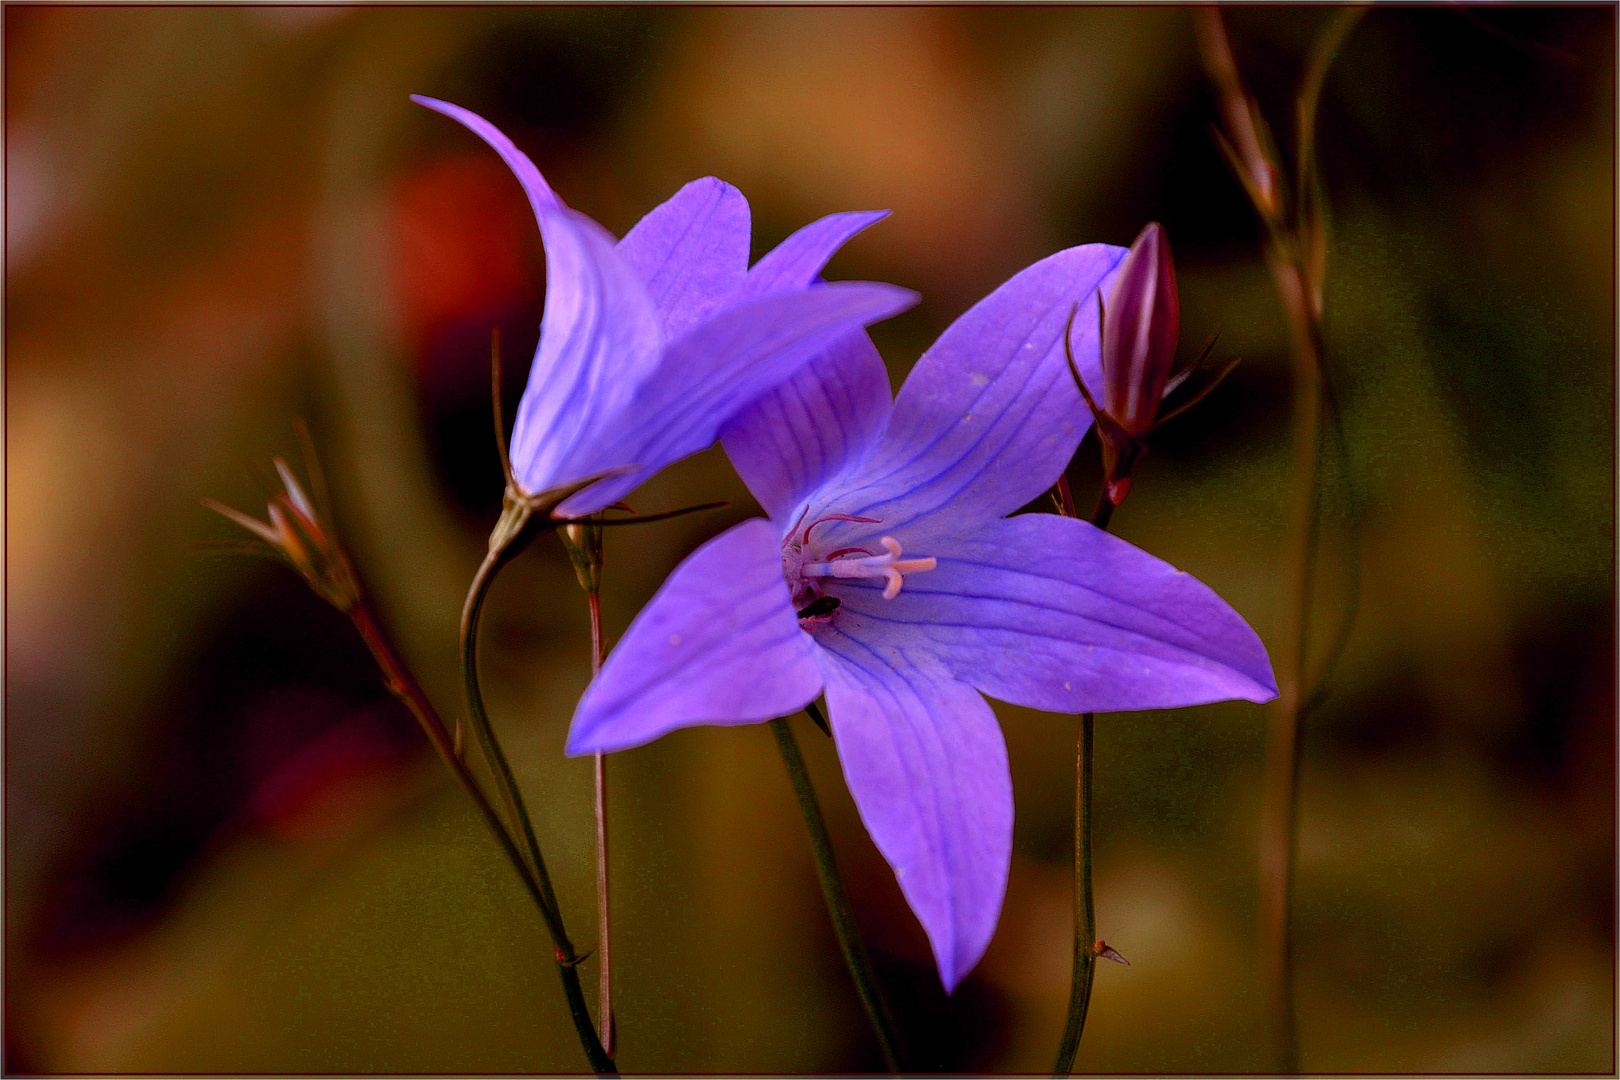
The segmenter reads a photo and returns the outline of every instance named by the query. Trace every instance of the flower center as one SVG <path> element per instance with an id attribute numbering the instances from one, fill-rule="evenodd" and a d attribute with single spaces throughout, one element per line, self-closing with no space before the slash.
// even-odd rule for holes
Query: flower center
<path id="1" fill-rule="evenodd" d="M 932 570 L 938 564 L 934 557 L 902 559 L 902 546 L 893 536 L 882 536 L 879 543 L 886 549 L 885 554 L 877 555 L 867 552 L 865 557 L 857 557 L 852 553 L 866 549 L 849 549 L 836 553 L 826 561 L 808 562 L 801 565 L 800 572 L 807 577 L 866 578 L 883 577 L 886 582 L 883 594 L 884 599 L 892 599 L 901 591 L 904 574 Z"/>
<path id="2" fill-rule="evenodd" d="M 823 553 L 812 550 L 811 533 L 816 526 L 828 521 L 847 521 L 878 524 L 881 520 L 833 513 L 818 518 L 801 530 L 797 522 L 782 545 L 784 575 L 799 611 L 801 627 L 810 630 L 830 622 L 839 606 L 838 598 L 825 596 L 822 583 L 826 579 L 882 578 L 885 583 L 883 597 L 891 600 L 902 590 L 905 574 L 934 570 L 938 561 L 933 557 L 903 557 L 902 543 L 892 536 L 880 536 L 881 554 L 865 547 L 845 547 Z M 800 516 L 801 524 L 809 510 Z"/>

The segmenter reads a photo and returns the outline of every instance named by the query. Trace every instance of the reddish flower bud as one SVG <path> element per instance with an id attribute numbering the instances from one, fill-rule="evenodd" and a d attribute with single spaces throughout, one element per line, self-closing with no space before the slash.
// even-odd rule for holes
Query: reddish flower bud
<path id="1" fill-rule="evenodd" d="M 285 494 L 273 497 L 267 508 L 269 522 L 263 522 L 210 499 L 202 500 L 204 504 L 263 540 L 270 553 L 291 565 L 321 597 L 346 614 L 361 602 L 359 586 L 347 558 L 339 546 L 328 521 L 317 509 L 284 460 L 277 456 L 272 460 L 285 488 Z"/>
<path id="2" fill-rule="evenodd" d="M 1104 380 L 1102 407 L 1131 438 L 1140 437 L 1154 424 L 1174 357 L 1179 325 L 1179 305 L 1169 244 L 1162 226 L 1153 221 L 1143 228 L 1120 265 L 1105 306 L 1101 358 Z"/>

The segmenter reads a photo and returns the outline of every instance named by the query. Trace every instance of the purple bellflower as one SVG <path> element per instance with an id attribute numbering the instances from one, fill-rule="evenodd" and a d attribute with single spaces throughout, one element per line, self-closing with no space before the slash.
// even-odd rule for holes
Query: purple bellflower
<path id="1" fill-rule="evenodd" d="M 415 95 L 413 100 L 460 122 L 489 144 L 517 176 L 537 217 L 547 261 L 547 287 L 540 339 L 512 433 L 510 453 L 514 481 L 525 496 L 569 492 L 555 508 L 555 517 L 586 516 L 621 499 L 659 468 L 714 444 L 725 421 L 841 336 L 910 307 L 917 295 L 890 285 L 861 282 L 823 283 L 817 274 L 841 244 L 888 212 L 834 214 L 805 227 L 749 268 L 750 215 L 747 201 L 736 188 L 712 177 L 694 181 L 647 215 L 620 242 L 591 219 L 564 206 L 528 157 L 494 126 L 465 108 Z"/>
<path id="2" fill-rule="evenodd" d="M 1043 513 L 1005 517 L 1052 487 L 1088 428 L 1063 337 L 1079 301 L 1089 299 L 1120 262 L 1124 250 L 1100 244 L 1068 249 L 1026 268 L 958 319 L 920 360 L 891 402 L 885 368 L 864 331 L 857 331 L 739 415 L 723 431 L 723 445 L 771 520 L 749 519 L 709 541 L 687 558 L 633 623 L 597 678 L 581 698 L 566 747 L 573 755 L 633 748 L 678 727 L 762 721 L 801 709 L 824 691 L 838 756 L 866 826 L 930 938 L 944 988 L 952 991 L 989 945 L 1003 898 L 1010 863 L 1013 803 L 1006 747 L 985 695 L 1051 712 L 1163 709 L 1238 697 L 1260 702 L 1276 695 L 1267 653 L 1247 623 L 1202 583 L 1087 522 Z M 1082 304 L 1072 333 L 1077 364 L 1094 379 L 1100 375 L 1096 303 Z"/>

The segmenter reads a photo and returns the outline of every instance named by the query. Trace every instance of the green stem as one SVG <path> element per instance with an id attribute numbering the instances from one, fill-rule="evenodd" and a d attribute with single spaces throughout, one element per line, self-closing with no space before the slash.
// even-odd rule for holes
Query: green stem
<path id="1" fill-rule="evenodd" d="M 461 627 L 462 672 L 472 728 L 494 776 L 498 792 L 513 826 L 521 830 L 525 856 L 541 888 L 548 927 L 560 948 L 567 941 L 558 913 L 560 909 L 529 817 L 513 773 L 490 723 L 483 700 L 477 670 L 477 641 L 482 609 L 496 574 L 505 561 L 500 550 L 491 550 L 476 574 L 465 602 Z"/>
<path id="2" fill-rule="evenodd" d="M 870 964 L 870 960 L 856 924 L 835 858 L 830 837 L 801 752 L 787 720 L 779 717 L 769 723 L 788 771 L 809 835 L 820 885 L 844 959 L 875 1034 L 887 1069 L 895 1074 L 901 1070 L 901 1053 L 893 1019 Z M 824 727 L 817 707 L 812 701 L 805 710 Z"/>
<path id="3" fill-rule="evenodd" d="M 1077 742 L 1074 881 L 1075 925 L 1070 998 L 1064 1032 L 1053 1071 L 1056 1076 L 1070 1076 L 1088 1012 L 1096 961 L 1096 931 L 1092 863 L 1091 814 L 1093 786 L 1093 744 L 1094 714 L 1084 712 L 1081 716 Z M 1114 507 L 1105 488 L 1099 495 L 1092 515 L 1092 525 L 1107 529 Z"/>
<path id="4" fill-rule="evenodd" d="M 596 830 L 596 863 L 598 938 L 598 1009 L 600 1038 L 607 1052 L 613 1055 L 616 1042 L 616 1025 L 612 1001 L 612 970 L 610 883 L 608 863 L 607 779 L 605 754 L 599 752 L 594 755 L 594 811 Z M 588 591 L 591 628 L 591 667 L 593 681 L 599 673 L 603 659 L 603 645 L 599 588 Z"/>
<path id="5" fill-rule="evenodd" d="M 577 1034 L 594 1073 L 615 1075 L 617 1068 L 594 1028 L 578 974 L 579 957 L 566 933 L 555 894 L 533 828 L 509 764 L 497 740 L 485 710 L 477 673 L 477 633 L 484 602 L 498 570 L 511 557 L 513 544 L 493 548 L 480 567 L 467 596 L 462 618 L 461 635 L 462 668 L 471 725 L 494 776 L 502 799 L 515 825 L 521 829 L 537 905 L 555 946 L 555 957 L 568 1006 Z"/>
<path id="6" fill-rule="evenodd" d="M 544 899 L 538 884 L 505 824 L 460 754 L 455 751 L 452 738 L 418 684 L 405 667 L 380 629 L 364 600 L 348 614 L 385 675 L 388 687 L 410 710 L 424 729 L 436 751 L 469 795 L 538 906 L 544 908 Z"/>
<path id="7" fill-rule="evenodd" d="M 1073 955 L 1071 994 L 1064 1032 L 1053 1074 L 1062 1077 L 1070 1075 L 1087 1016 L 1095 971 L 1096 955 L 1093 944 L 1096 939 L 1095 911 L 1092 878 L 1091 814 L 1093 783 L 1093 713 L 1084 713 L 1080 718 L 1077 752 L 1074 889 L 1076 922 Z"/>

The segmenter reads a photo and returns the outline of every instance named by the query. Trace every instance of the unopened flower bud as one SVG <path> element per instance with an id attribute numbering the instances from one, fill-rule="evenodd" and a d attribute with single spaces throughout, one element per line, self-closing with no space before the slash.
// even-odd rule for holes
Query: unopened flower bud
<path id="1" fill-rule="evenodd" d="M 567 523 L 561 527 L 560 532 L 581 588 L 588 592 L 599 592 L 603 561 L 602 539 L 603 528 L 599 520 L 586 519 Z"/>
<path id="2" fill-rule="evenodd" d="M 1170 249 L 1162 226 L 1153 221 L 1143 228 L 1122 261 L 1106 302 L 1101 354 L 1104 381 L 1102 407 L 1130 437 L 1139 438 L 1153 426 L 1165 391 L 1175 351 L 1179 325 L 1179 306 Z"/>
<path id="3" fill-rule="evenodd" d="M 284 460 L 278 457 L 273 462 L 285 488 L 285 493 L 272 498 L 267 507 L 268 521 L 260 521 L 210 499 L 203 499 L 204 504 L 263 540 L 271 553 L 291 565 L 319 595 L 341 611 L 347 613 L 360 601 L 359 585 L 330 525 L 318 511 Z"/>

